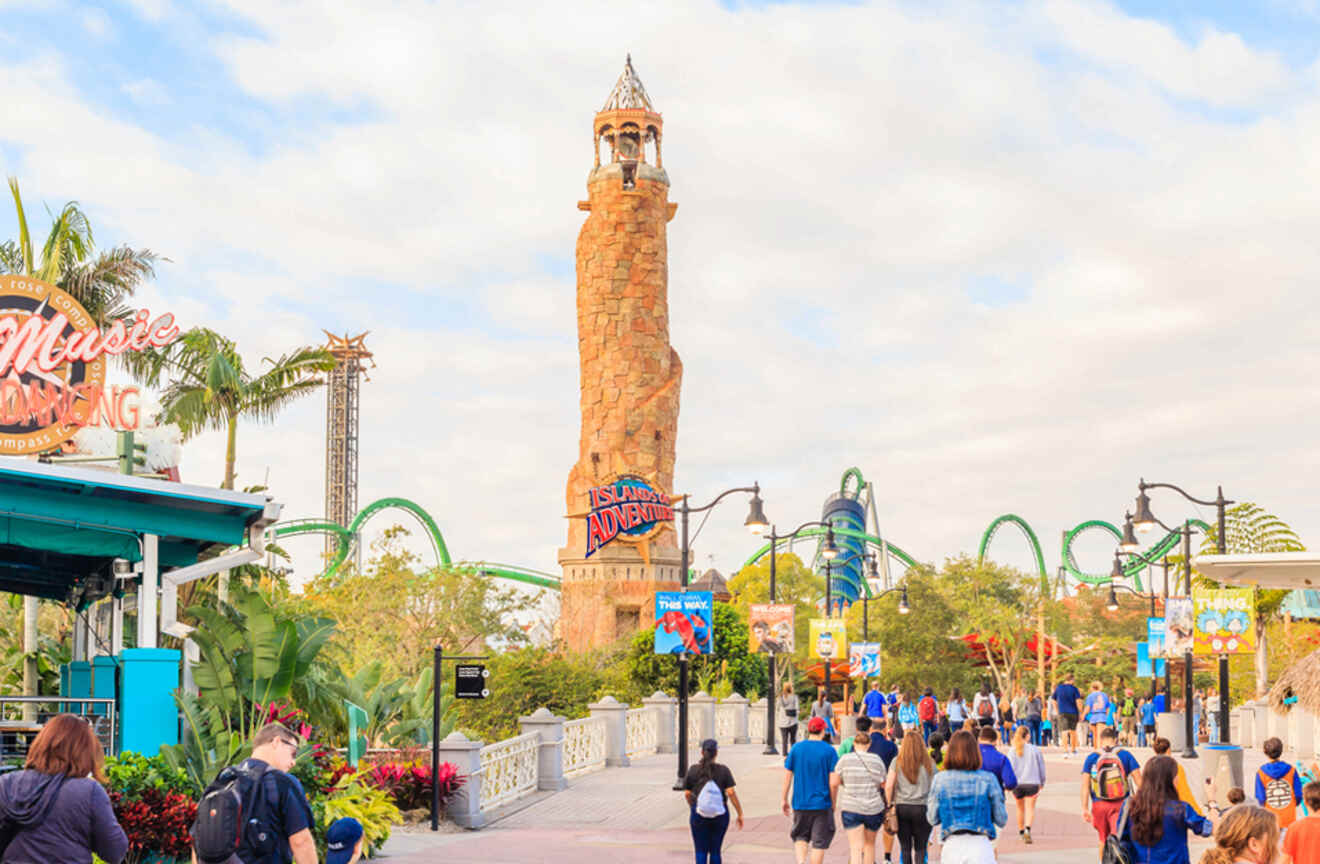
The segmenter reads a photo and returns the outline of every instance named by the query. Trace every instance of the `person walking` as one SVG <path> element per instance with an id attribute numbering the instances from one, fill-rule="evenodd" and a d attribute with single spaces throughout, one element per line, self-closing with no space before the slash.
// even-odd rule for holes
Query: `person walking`
<path id="1" fill-rule="evenodd" d="M 840 815 L 840 822 L 849 840 L 849 864 L 874 864 L 876 836 L 883 823 L 886 803 L 883 791 L 886 780 L 886 769 L 882 759 L 869 751 L 871 735 L 868 731 L 858 731 L 853 739 L 853 747 L 847 754 L 840 757 L 830 777 L 831 795 L 836 800 Z"/>
<path id="2" fill-rule="evenodd" d="M 689 824 L 694 846 L 696 864 L 722 864 L 722 844 L 730 822 L 728 806 L 731 802 L 737 813 L 736 825 L 740 831 L 744 824 L 743 810 L 737 795 L 733 775 L 727 766 L 717 762 L 718 744 L 714 739 L 706 739 L 700 744 L 701 757 L 699 762 L 689 767 L 683 786 L 685 797 L 690 807 Z"/>
<path id="3" fill-rule="evenodd" d="M 968 716 L 968 708 L 959 688 L 953 687 L 946 705 L 946 714 L 951 731 L 961 729 Z"/>
<path id="4" fill-rule="evenodd" d="M 1091 683 L 1090 690 L 1084 701 L 1083 711 L 1088 730 L 1093 737 L 1092 746 L 1099 747 L 1102 733 L 1106 727 L 1110 708 L 1109 698 L 1103 691 L 1101 682 L 1097 680 Z"/>
<path id="5" fill-rule="evenodd" d="M 822 864 L 825 852 L 829 848 L 835 832 L 834 811 L 834 797 L 831 790 L 830 778 L 839 758 L 833 747 L 825 740 L 826 722 L 821 716 L 813 716 L 808 722 L 806 739 L 794 745 L 785 758 L 781 808 L 784 814 L 793 818 L 790 837 L 793 842 L 797 864 Z"/>
<path id="6" fill-rule="evenodd" d="M 1127 807 L 1121 839 L 1131 841 L 1133 864 L 1190 864 L 1187 835 L 1189 830 L 1200 836 L 1211 836 L 1214 821 L 1203 816 L 1180 799 L 1174 785 L 1177 769 L 1177 762 L 1169 756 L 1157 756 L 1149 760 L 1141 774 L 1140 782 Z"/>
<path id="7" fill-rule="evenodd" d="M 1001 743 L 1006 745 L 1010 744 L 1012 731 L 1016 715 L 1013 708 L 1013 704 L 1009 699 L 1006 692 L 1000 698 L 999 706 L 1000 714 L 999 721 L 1001 736 Z"/>
<path id="8" fill-rule="evenodd" d="M 1141 765 L 1130 752 L 1116 747 L 1118 733 L 1112 728 L 1102 729 L 1098 739 L 1099 749 L 1088 755 L 1082 767 L 1081 802 L 1083 819 L 1096 830 L 1102 854 L 1107 839 L 1117 828 L 1121 809 L 1140 780 Z"/>
<path id="9" fill-rule="evenodd" d="M 951 737 L 945 758 L 945 768 L 934 776 L 927 801 L 927 820 L 933 825 L 939 825 L 942 844 L 941 864 L 994 864 L 995 857 L 991 842 L 996 836 L 997 828 L 1005 826 L 1007 819 L 1002 789 L 994 777 L 981 769 L 981 753 L 971 732 L 960 730 Z"/>
<path id="10" fill-rule="evenodd" d="M 1033 691 L 1026 701 L 1024 720 L 1030 733 L 1030 740 L 1032 744 L 1038 747 L 1042 745 L 1041 734 L 1044 706 L 1044 702 L 1039 691 Z"/>
<path id="11" fill-rule="evenodd" d="M 1281 828 L 1286 831 L 1297 818 L 1298 805 L 1303 801 L 1301 777 L 1295 766 L 1281 759 L 1283 752 L 1283 742 L 1277 737 L 1270 737 L 1263 743 L 1262 751 L 1268 760 L 1257 771 L 1255 777 L 1254 796 L 1258 804 L 1274 813 Z"/>
<path id="12" fill-rule="evenodd" d="M 1226 813 L 1214 831 L 1215 846 L 1202 854 L 1199 864 L 1271 864 L 1276 860 L 1280 842 L 1280 830 L 1274 817 L 1263 808 L 1251 805 L 1238 805 Z M 1282 850 L 1291 858 L 1291 864 L 1307 864 L 1320 858 L 1320 837 L 1311 848 L 1290 852 L 1285 837 Z"/>
<path id="13" fill-rule="evenodd" d="M 1057 743 L 1065 749 L 1065 758 L 1077 755 L 1078 749 L 1077 727 L 1079 716 L 1079 705 L 1081 694 L 1074 682 L 1074 675 L 1068 672 L 1063 682 L 1056 687 L 1052 697 L 1054 704 L 1053 716 L 1054 720 L 1054 732 Z"/>
<path id="14" fill-rule="evenodd" d="M 1143 697 L 1138 704 L 1139 725 L 1138 740 L 1138 746 L 1146 747 L 1156 734 L 1155 719 L 1155 701 Z"/>
<path id="15" fill-rule="evenodd" d="M 920 716 L 913 693 L 909 691 L 904 694 L 900 703 L 897 715 L 900 726 L 904 733 L 920 731 Z"/>
<path id="16" fill-rule="evenodd" d="M 824 720 L 826 729 L 826 740 L 832 744 L 835 736 L 834 713 L 833 706 L 828 700 L 825 686 L 818 687 L 818 696 L 811 709 L 811 717 L 818 717 Z"/>
<path id="17" fill-rule="evenodd" d="M 870 689 L 863 698 L 862 711 L 874 721 L 884 717 L 886 701 L 884 694 L 880 690 L 880 682 L 878 678 L 871 682 Z"/>
<path id="18" fill-rule="evenodd" d="M 997 702 L 990 690 L 988 683 L 983 683 L 979 691 L 974 695 L 972 709 L 973 717 L 980 727 L 994 727 L 998 719 L 998 711 Z"/>
<path id="19" fill-rule="evenodd" d="M 916 736 L 905 736 L 896 761 L 886 782 L 886 794 L 891 806 L 895 808 L 901 864 L 924 864 L 928 854 L 928 846 L 932 827 L 927 818 L 926 810 L 931 784 L 937 769 L 929 753 Z"/>
<path id="20" fill-rule="evenodd" d="M 22 769 L 0 777 L 0 836 L 11 836 L 7 847 L 0 847 L 0 860 L 7 862 L 47 862 L 55 864 L 91 864 L 94 854 L 109 864 L 120 864 L 128 850 L 128 838 L 118 822 L 104 786 L 104 752 L 89 724 L 73 714 L 61 714 L 46 722 L 30 746 Z"/>
<path id="21" fill-rule="evenodd" d="M 1283 851 L 1292 859 L 1291 864 L 1320 864 L 1320 782 L 1310 781 L 1303 788 L 1303 799 L 1308 815 L 1295 821 L 1289 828 L 1283 840 Z"/>
<path id="22" fill-rule="evenodd" d="M 791 682 L 785 681 L 780 698 L 776 704 L 776 725 L 779 730 L 782 743 L 782 751 L 787 754 L 791 747 L 796 742 L 799 723 L 799 701 Z"/>
<path id="23" fill-rule="evenodd" d="M 938 703 L 934 697 L 932 688 L 926 687 L 922 696 L 918 703 L 918 716 L 924 741 L 928 741 L 930 736 L 937 730 L 938 725 L 939 707 Z"/>
<path id="24" fill-rule="evenodd" d="M 1025 844 L 1032 844 L 1031 830 L 1034 818 L 1037 797 L 1045 785 L 1046 771 L 1042 750 L 1030 741 L 1032 731 L 1026 726 L 1019 726 L 1015 731 L 1010 753 L 1009 762 L 1017 781 L 1012 791 L 1016 804 L 1019 835 Z"/>
<path id="25" fill-rule="evenodd" d="M 1137 746 L 1138 738 L 1139 709 L 1137 699 L 1132 688 L 1125 688 L 1121 703 L 1117 707 L 1121 731 L 1120 738 L 1120 743 L 1129 746 Z"/>

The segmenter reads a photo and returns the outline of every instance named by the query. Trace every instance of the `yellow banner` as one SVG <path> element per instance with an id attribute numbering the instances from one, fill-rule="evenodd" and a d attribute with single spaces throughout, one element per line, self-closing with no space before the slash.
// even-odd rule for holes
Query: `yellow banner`
<path id="1" fill-rule="evenodd" d="M 848 643 L 846 623 L 843 619 L 810 619 L 809 624 L 809 646 L 810 656 L 817 659 L 839 661 L 848 657 Z"/>
<path id="2" fill-rule="evenodd" d="M 1197 589 L 1193 591 L 1194 623 L 1194 653 L 1199 655 L 1244 654 L 1254 653 L 1256 645 L 1255 626 L 1256 620 L 1254 588 L 1230 588 L 1226 589 Z"/>

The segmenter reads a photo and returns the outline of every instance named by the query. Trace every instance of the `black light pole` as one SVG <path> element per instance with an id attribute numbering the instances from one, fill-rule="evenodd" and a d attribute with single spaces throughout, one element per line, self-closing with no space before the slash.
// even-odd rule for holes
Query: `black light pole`
<path id="1" fill-rule="evenodd" d="M 1139 491 L 1135 524 L 1138 531 L 1150 531 L 1159 522 L 1151 512 L 1146 490 L 1154 488 L 1167 488 L 1176 491 L 1187 500 L 1200 505 L 1216 507 L 1217 523 L 1216 550 L 1219 555 L 1226 555 L 1226 506 L 1235 502 L 1224 497 L 1221 485 L 1217 486 L 1216 497 L 1213 501 L 1195 498 L 1176 485 L 1167 483 L 1147 483 L 1142 477 L 1139 481 Z M 1229 699 L 1228 658 L 1226 654 L 1220 654 L 1218 659 L 1219 685 L 1219 723 L 1221 744 L 1229 744 Z M 1184 524 L 1184 553 L 1188 556 L 1185 564 L 1187 579 L 1187 591 L 1190 599 L 1190 521 Z M 1186 707 L 1189 714 L 1191 709 L 1190 701 Z"/>
<path id="2" fill-rule="evenodd" d="M 729 495 L 737 493 L 752 493 L 749 512 L 744 524 L 752 533 L 759 534 L 764 532 L 768 525 L 763 512 L 763 503 L 759 495 L 759 482 L 750 487 L 739 487 L 727 490 L 719 495 L 707 505 L 694 508 L 689 506 L 688 495 L 681 496 L 679 507 L 681 530 L 680 575 L 681 590 L 685 593 L 688 585 L 688 572 L 690 555 L 689 540 L 689 517 L 691 513 L 711 510 L 722 500 Z M 679 713 L 677 775 L 675 790 L 682 790 L 688 766 L 688 664 L 687 651 L 679 654 Z"/>
<path id="3" fill-rule="evenodd" d="M 1165 613 L 1165 633 L 1164 638 L 1167 643 L 1167 602 L 1169 598 L 1169 565 L 1168 556 L 1164 555 L 1162 563 L 1163 571 L 1163 594 Z M 1164 691 L 1166 699 L 1166 712 L 1171 710 L 1171 665 L 1166 657 L 1164 681 Z"/>
<path id="4" fill-rule="evenodd" d="M 1193 689 L 1193 652 L 1190 645 L 1184 654 L 1184 704 L 1185 738 L 1184 758 L 1196 758 L 1193 707 L 1194 696 Z M 1190 546 L 1191 532 L 1190 520 L 1183 526 L 1184 586 L 1186 596 L 1191 599 L 1191 550 Z"/>
<path id="5" fill-rule="evenodd" d="M 774 720 L 775 716 L 776 688 L 776 655 L 771 651 L 767 656 L 768 682 L 766 733 L 766 745 L 762 755 L 777 755 Z M 776 604 L 776 573 L 777 541 L 782 540 L 790 540 L 809 527 L 830 527 L 829 523 L 817 520 L 803 523 L 787 535 L 779 535 L 775 526 L 771 525 L 769 534 L 770 548 L 769 603 Z M 833 546 L 832 539 L 829 544 Z"/>
<path id="6" fill-rule="evenodd" d="M 1117 611 L 1119 607 L 1116 591 L 1121 590 L 1139 596 L 1145 596 L 1140 592 L 1125 585 L 1120 584 L 1119 580 L 1126 578 L 1119 555 L 1129 555 L 1147 563 L 1145 558 L 1135 553 L 1126 551 L 1122 546 L 1115 554 L 1113 567 L 1111 573 L 1110 589 L 1106 607 L 1110 611 Z M 1156 676 L 1154 670 L 1155 658 L 1151 658 L 1152 667 L 1151 672 L 1150 698 L 1153 704 L 1156 693 Z M 1155 594 L 1153 584 L 1151 584 L 1148 591 L 1149 601 L 1149 617 L 1155 617 Z M 1128 525 L 1129 530 L 1131 526 L 1129 518 Z"/>

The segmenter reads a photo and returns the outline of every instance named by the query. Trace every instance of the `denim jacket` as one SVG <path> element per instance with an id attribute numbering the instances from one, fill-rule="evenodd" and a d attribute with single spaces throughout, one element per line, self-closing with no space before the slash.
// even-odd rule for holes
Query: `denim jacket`
<path id="1" fill-rule="evenodd" d="M 927 802 L 927 821 L 940 827 L 942 840 L 955 831 L 972 831 L 984 834 L 992 840 L 996 835 L 996 826 L 1005 826 L 1007 819 L 1003 792 L 995 777 L 984 771 L 943 770 L 934 777 Z"/>

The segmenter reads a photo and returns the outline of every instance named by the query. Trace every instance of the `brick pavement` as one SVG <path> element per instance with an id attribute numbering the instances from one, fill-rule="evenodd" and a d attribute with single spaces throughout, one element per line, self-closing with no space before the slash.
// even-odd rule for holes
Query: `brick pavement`
<path id="1" fill-rule="evenodd" d="M 409 864 L 441 860 L 455 864 L 503 864 L 507 862 L 575 862 L 597 860 L 633 864 L 692 860 L 687 808 L 680 794 L 671 790 L 676 758 L 671 755 L 641 758 L 625 769 L 610 769 L 579 777 L 563 792 L 546 796 L 480 830 L 437 834 L 396 832 L 383 851 L 387 861 Z M 1099 860 L 1094 832 L 1079 816 L 1080 761 L 1047 754 L 1048 781 L 1038 800 L 1033 846 L 1023 845 L 1016 835 L 1015 811 L 1010 797 L 1008 830 L 999 845 L 999 860 L 1008 864 L 1082 864 Z M 724 849 L 727 864 L 773 861 L 792 862 L 787 819 L 779 812 L 782 760 L 761 755 L 761 744 L 728 746 L 720 757 L 732 769 L 747 817 L 743 831 L 731 827 Z M 840 831 L 825 860 L 831 864 L 847 862 L 847 843 Z M 1201 786 L 1199 765 L 1193 761 L 1187 766 L 1193 787 Z M 1248 773 L 1261 760 L 1248 751 Z M 1207 841 L 1193 842 L 1193 862 Z M 1133 749 L 1143 763 L 1152 751 Z M 938 845 L 931 852 L 931 862 L 939 862 Z"/>

